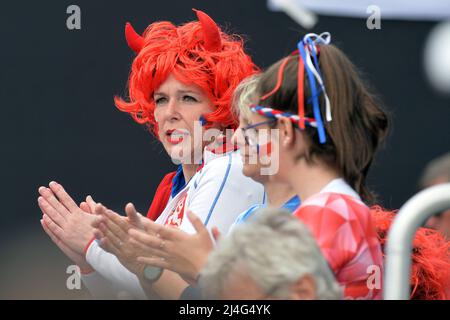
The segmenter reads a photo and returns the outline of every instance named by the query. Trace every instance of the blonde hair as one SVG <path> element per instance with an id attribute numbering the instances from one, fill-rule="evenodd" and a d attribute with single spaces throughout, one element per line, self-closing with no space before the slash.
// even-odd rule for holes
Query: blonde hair
<path id="1" fill-rule="evenodd" d="M 237 117 L 241 116 L 245 119 L 249 119 L 251 115 L 250 106 L 251 104 L 256 103 L 259 97 L 257 94 L 257 90 L 258 82 L 262 74 L 256 74 L 246 78 L 238 84 L 233 94 L 232 103 L 232 111 L 235 115 Z"/>

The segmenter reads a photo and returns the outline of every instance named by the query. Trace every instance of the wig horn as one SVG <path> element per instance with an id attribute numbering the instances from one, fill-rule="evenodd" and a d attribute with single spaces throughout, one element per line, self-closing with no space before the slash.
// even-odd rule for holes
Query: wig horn
<path id="1" fill-rule="evenodd" d="M 144 44 L 144 38 L 137 33 L 134 29 L 129 22 L 127 22 L 125 28 L 125 36 L 129 47 L 137 54 L 139 53 L 142 48 Z"/>
<path id="2" fill-rule="evenodd" d="M 212 18 L 205 13 L 199 10 L 193 9 L 194 13 L 195 12 L 204 32 L 204 36 L 205 48 L 209 51 L 214 52 L 221 51 L 222 45 L 219 28 Z"/>

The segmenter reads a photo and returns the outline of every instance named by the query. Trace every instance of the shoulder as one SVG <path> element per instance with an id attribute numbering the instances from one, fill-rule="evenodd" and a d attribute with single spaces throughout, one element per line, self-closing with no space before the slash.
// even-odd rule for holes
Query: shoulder
<path id="1" fill-rule="evenodd" d="M 229 179 L 231 176 L 234 179 L 238 179 L 239 177 L 246 178 L 242 173 L 242 161 L 239 152 L 235 151 L 224 154 L 215 157 L 206 162 L 202 169 L 198 172 L 198 176 L 196 178 L 195 185 L 210 179 L 218 180 Z"/>
<path id="2" fill-rule="evenodd" d="M 202 167 L 202 171 L 219 170 L 225 170 L 230 166 L 234 168 L 238 168 L 236 167 L 242 168 L 242 161 L 240 156 L 239 151 L 232 151 L 224 154 L 218 155 L 206 162 L 203 168 Z"/>
<path id="3" fill-rule="evenodd" d="M 332 220 L 343 222 L 345 221 L 356 220 L 363 222 L 370 217 L 370 212 L 368 207 L 362 202 L 354 197 L 344 194 L 329 192 L 316 194 L 305 200 L 295 212 L 294 214 L 297 218 L 312 220 L 319 220 L 326 219 L 327 221 Z"/>
<path id="4" fill-rule="evenodd" d="M 221 201 L 228 201 L 227 206 L 235 204 L 240 208 L 236 213 L 236 215 L 253 204 L 262 202 L 264 198 L 264 189 L 263 185 L 244 175 L 242 171 L 242 160 L 239 152 L 231 152 L 217 157 L 205 163 L 204 167 L 193 177 L 189 193 L 193 196 L 199 194 L 206 196 L 212 197 L 216 194 L 222 195 Z"/>
<path id="5" fill-rule="evenodd" d="M 265 207 L 265 205 L 263 204 L 255 204 L 250 207 L 250 208 L 243 212 L 237 217 L 236 222 L 236 223 L 240 223 L 246 221 L 259 209 Z"/>

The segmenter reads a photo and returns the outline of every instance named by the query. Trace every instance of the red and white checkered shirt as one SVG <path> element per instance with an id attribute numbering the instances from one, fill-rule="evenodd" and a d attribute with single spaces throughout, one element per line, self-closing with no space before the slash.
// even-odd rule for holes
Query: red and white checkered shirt
<path id="1" fill-rule="evenodd" d="M 304 201 L 294 214 L 298 218 L 309 227 L 324 255 L 335 275 L 338 282 L 344 287 L 344 299 L 381 299 L 382 295 L 381 291 L 383 270 L 382 259 L 382 253 L 374 225 L 371 218 L 369 208 L 363 203 L 356 194 L 342 179 L 333 180 L 334 187 L 327 187 L 319 193 L 312 196 Z M 340 194 L 339 189 L 345 190 Z M 344 192 L 350 188 L 351 192 Z"/>

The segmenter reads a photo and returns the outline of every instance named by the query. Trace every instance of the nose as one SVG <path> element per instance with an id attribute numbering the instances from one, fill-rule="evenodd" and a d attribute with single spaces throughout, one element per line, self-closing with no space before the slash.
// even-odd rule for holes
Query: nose
<path id="1" fill-rule="evenodd" d="M 165 120 L 170 121 L 175 121 L 180 119 L 180 115 L 178 111 L 178 104 L 176 100 L 176 99 L 171 98 L 168 102 L 165 109 Z"/>

